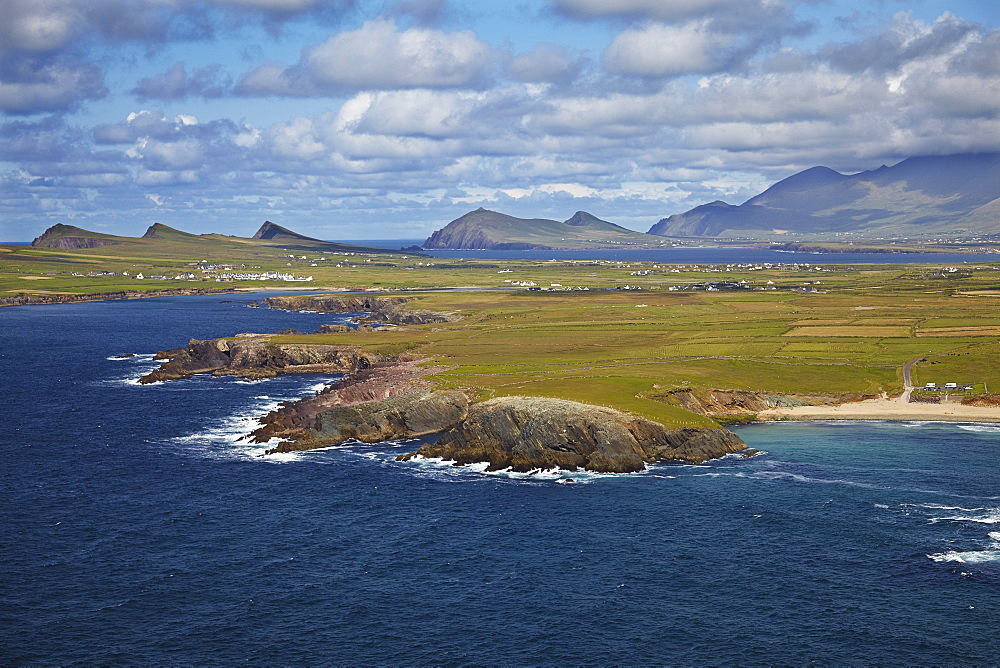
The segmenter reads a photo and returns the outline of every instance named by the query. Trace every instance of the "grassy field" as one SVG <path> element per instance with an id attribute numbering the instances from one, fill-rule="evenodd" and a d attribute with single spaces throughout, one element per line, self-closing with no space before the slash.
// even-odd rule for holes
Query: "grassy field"
<path id="1" fill-rule="evenodd" d="M 276 249 L 218 249 L 215 256 L 163 258 L 114 254 L 108 247 L 72 252 L 0 246 L 0 290 L 9 295 L 21 292 L 77 293 L 187 286 L 289 289 L 303 284 L 257 281 L 236 283 L 129 280 L 122 277 L 72 276 L 94 270 L 163 273 L 199 270 L 199 261 L 238 263 L 314 276 L 309 288 L 369 290 L 414 289 L 442 286 L 511 287 L 509 281 L 529 281 L 544 289 L 556 284 L 591 288 L 579 292 L 515 290 L 480 292 L 415 293 L 417 308 L 459 312 L 463 318 L 454 323 L 406 327 L 388 331 L 278 337 L 284 342 L 343 342 L 390 354 L 414 350 L 440 369 L 433 378 L 441 386 L 474 388 L 484 397 L 516 394 L 559 397 L 626 410 L 670 424 L 706 424 L 709 420 L 650 398 L 658 390 L 691 387 L 808 394 L 893 394 L 902 391 L 902 365 L 917 358 L 912 381 L 974 385 L 976 392 L 1000 391 L 1000 270 L 992 266 L 969 267 L 943 276 L 932 265 L 827 265 L 828 272 L 788 267 L 665 266 L 648 263 L 460 260 L 391 256 L 323 256 L 300 252 L 293 262 Z M 746 289 L 727 291 L 688 290 L 710 282 L 745 282 Z M 606 289 L 627 285 L 643 287 L 635 291 Z"/>

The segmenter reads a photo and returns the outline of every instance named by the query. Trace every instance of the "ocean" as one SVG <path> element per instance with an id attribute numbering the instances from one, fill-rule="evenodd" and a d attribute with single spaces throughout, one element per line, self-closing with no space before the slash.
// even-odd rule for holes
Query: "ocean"
<path id="1" fill-rule="evenodd" d="M 699 466 L 662 464 L 632 475 L 491 474 L 438 462 L 394 462 L 395 455 L 416 449 L 421 441 L 350 445 L 275 457 L 259 457 L 262 448 L 239 439 L 277 402 L 312 393 L 335 377 L 304 374 L 254 382 L 206 376 L 144 387 L 134 381 L 154 365 L 151 354 L 200 338 L 284 329 L 312 330 L 345 317 L 246 307 L 262 295 L 242 294 L 0 308 L 0 442 L 4 458 L 0 473 L 0 665 L 316 665 L 574 665 L 599 664 L 732 665 L 794 664 L 987 665 L 1000 663 L 1000 427 L 974 424 L 909 423 L 771 423 L 736 428 L 746 442 L 765 453 L 749 460 L 729 457 Z"/>
<path id="2" fill-rule="evenodd" d="M 810 253 L 740 248 L 712 248 L 682 247 L 662 249 L 535 250 L 529 251 L 467 250 L 423 250 L 425 254 L 444 259 L 474 258 L 480 259 L 527 260 L 623 261 L 648 261 L 679 265 L 761 263 L 826 265 L 928 263 L 941 266 L 967 264 L 992 266 L 1000 264 L 1000 254 L 988 253 Z M 422 244 L 425 239 L 353 240 L 338 242 L 394 250 Z"/>

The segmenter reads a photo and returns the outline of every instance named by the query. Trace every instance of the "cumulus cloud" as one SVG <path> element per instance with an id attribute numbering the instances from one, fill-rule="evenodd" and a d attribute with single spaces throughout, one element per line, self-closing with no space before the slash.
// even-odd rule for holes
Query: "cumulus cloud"
<path id="1" fill-rule="evenodd" d="M 0 7 L 0 109 L 8 113 L 33 114 L 59 110 L 72 110 L 88 100 L 99 99 L 106 94 L 101 59 L 94 51 L 109 46 L 147 51 L 165 46 L 168 42 L 207 40 L 230 28 L 237 28 L 251 22 L 269 26 L 296 16 L 319 12 L 340 13 L 353 4 L 347 0 L 3 0 Z M 141 81 L 135 92 L 142 97 L 160 99 L 190 95 L 213 97 L 222 93 L 227 81 L 209 67 L 196 70 L 180 81 L 176 70 Z"/>
<path id="2" fill-rule="evenodd" d="M 86 100 L 100 99 L 107 94 L 103 75 L 96 67 L 84 64 L 76 64 L 62 60 L 46 62 L 33 59 L 21 58 L 14 62 L 0 63 L 0 110 L 10 114 L 28 114 L 71 109 Z"/>
<path id="3" fill-rule="evenodd" d="M 741 200 L 797 170 L 821 163 L 842 170 L 870 168 L 911 155 L 1000 149 L 1000 33 L 947 14 L 925 24 L 904 13 L 841 44 L 768 50 L 795 27 L 784 2 L 747 3 L 757 14 L 780 18 L 772 30 L 761 21 L 737 26 L 740 9 L 726 3 L 559 0 L 561 10 L 582 17 L 624 17 L 599 63 L 566 44 L 544 43 L 514 54 L 489 47 L 475 33 L 426 28 L 445 3 L 429 1 L 385 4 L 402 23 L 377 18 L 306 47 L 297 63 L 261 62 L 234 88 L 222 70 L 186 59 L 138 82 L 131 93 L 171 110 L 138 110 L 117 121 L 90 128 L 73 127 L 59 116 L 0 125 L 0 158 L 17 167 L 2 173 L 0 206 L 83 215 L 95 207 L 122 212 L 156 209 L 166 219 L 202 210 L 245 220 L 248 211 L 296 212 L 321 224 L 335 209 L 355 220 L 380 220 L 388 208 L 409 208 L 431 228 L 480 204 L 523 214 L 563 216 L 582 207 L 643 230 L 656 218 L 714 199 Z M 101 72 L 65 56 L 78 35 L 76 25 L 57 22 L 31 30 L 0 65 L 0 106 L 22 104 L 24 111 L 67 108 L 103 92 Z M 212 118 L 222 104 L 200 105 L 196 119 L 184 99 L 223 97 L 236 89 L 237 94 L 330 98 L 278 120 Z M 320 11 L 319 2 L 234 2 L 231 11 Z M 32 99 L 26 86 L 45 81 L 51 86 Z M 427 22 L 413 16 L 427 8 Z M 613 214 L 628 209 L 626 221 Z"/>
<path id="4" fill-rule="evenodd" d="M 681 74 L 711 72 L 720 69 L 726 58 L 722 51 L 734 41 L 731 36 L 714 32 L 706 21 L 697 21 L 678 26 L 659 24 L 654 23 L 622 32 L 610 44 L 604 54 L 605 62 L 611 71 L 623 74 L 658 77 Z"/>
<path id="5" fill-rule="evenodd" d="M 490 77 L 494 59 L 493 51 L 470 31 L 450 33 L 419 27 L 400 31 L 393 21 L 379 19 L 366 22 L 359 29 L 341 32 L 306 50 L 300 63 L 290 68 L 283 68 L 274 63 L 266 63 L 244 77 L 238 88 L 243 94 L 304 96 L 333 93 L 346 90 L 388 90 L 408 88 L 473 88 L 483 86 Z"/>

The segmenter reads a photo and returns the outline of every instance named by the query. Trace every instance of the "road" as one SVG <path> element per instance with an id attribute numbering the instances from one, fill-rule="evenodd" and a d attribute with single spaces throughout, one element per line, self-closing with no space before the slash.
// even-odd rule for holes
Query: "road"
<path id="1" fill-rule="evenodd" d="M 904 392 L 898 401 L 901 403 L 908 403 L 911 392 L 914 388 L 911 379 L 911 369 L 915 363 L 919 362 L 922 358 L 917 358 L 906 363 L 903 368 L 903 372 Z"/>

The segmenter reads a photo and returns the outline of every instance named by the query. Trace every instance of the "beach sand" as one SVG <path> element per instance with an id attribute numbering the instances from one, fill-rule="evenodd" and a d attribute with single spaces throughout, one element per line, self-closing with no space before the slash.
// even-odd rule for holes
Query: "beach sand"
<path id="1" fill-rule="evenodd" d="M 1000 407 L 984 407 L 968 406 L 956 403 L 929 404 L 923 403 L 908 403 L 898 398 L 895 399 L 874 399 L 831 406 L 801 406 L 789 408 L 775 408 L 758 413 L 758 420 L 852 420 L 990 422 L 1000 423 Z"/>

